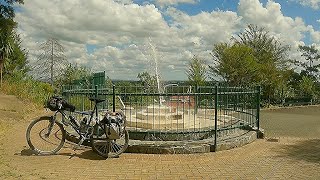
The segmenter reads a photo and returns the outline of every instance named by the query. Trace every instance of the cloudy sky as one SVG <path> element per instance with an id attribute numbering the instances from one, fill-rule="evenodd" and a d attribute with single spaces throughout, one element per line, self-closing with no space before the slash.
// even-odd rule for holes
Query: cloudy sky
<path id="1" fill-rule="evenodd" d="M 139 72 L 147 71 L 154 73 L 154 59 L 157 59 L 162 79 L 167 80 L 182 80 L 187 79 L 185 72 L 188 63 L 194 54 L 210 63 L 211 59 L 209 53 L 215 43 L 228 42 L 232 36 L 240 32 L 249 24 L 255 24 L 266 28 L 283 42 L 290 45 L 292 49 L 290 55 L 295 58 L 299 58 L 297 51 L 298 45 L 314 45 L 320 49 L 320 0 L 204 0 L 70 0 L 53 0 L 49 1 L 39 0 L 25 0 L 25 4 L 18 8 L 16 20 L 19 24 L 18 30 L 23 38 L 23 44 L 29 51 L 31 63 L 35 61 L 39 50 L 39 44 L 51 37 L 58 38 L 66 49 L 65 54 L 69 62 L 89 67 L 95 72 L 105 71 L 108 76 L 113 79 L 135 80 Z"/>

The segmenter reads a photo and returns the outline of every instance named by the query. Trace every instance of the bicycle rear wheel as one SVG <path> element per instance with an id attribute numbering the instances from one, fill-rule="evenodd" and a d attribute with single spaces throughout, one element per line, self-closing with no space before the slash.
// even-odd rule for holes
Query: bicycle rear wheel
<path id="1" fill-rule="evenodd" d="M 98 140 L 93 138 L 91 141 L 91 143 L 93 151 L 97 152 L 100 156 L 107 158 L 112 158 L 117 157 L 127 149 L 129 141 L 129 135 L 127 131 L 128 130 L 124 130 L 120 138 L 121 139 L 111 140 L 106 138 L 102 140 L 100 139 Z M 100 138 L 106 137 L 106 135 L 104 135 Z"/>
<path id="2" fill-rule="evenodd" d="M 26 136 L 27 142 L 31 149 L 35 151 L 36 154 L 41 155 L 49 155 L 57 153 L 63 146 L 65 141 L 65 131 L 63 127 L 63 125 L 56 121 L 55 120 L 54 124 L 51 117 L 44 116 L 46 117 L 41 117 L 31 122 L 27 129 Z"/>

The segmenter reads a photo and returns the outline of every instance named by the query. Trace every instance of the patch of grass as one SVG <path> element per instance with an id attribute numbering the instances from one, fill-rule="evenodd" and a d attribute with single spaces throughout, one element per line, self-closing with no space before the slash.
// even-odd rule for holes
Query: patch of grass
<path id="1" fill-rule="evenodd" d="M 20 77 L 19 75 L 15 75 L 17 76 L 8 77 L 3 83 L 0 89 L 4 94 L 13 95 L 25 101 L 28 101 L 34 103 L 38 108 L 43 107 L 43 105 L 46 99 L 53 94 L 53 89 L 48 83 L 40 82 L 35 80 L 30 77 Z"/>

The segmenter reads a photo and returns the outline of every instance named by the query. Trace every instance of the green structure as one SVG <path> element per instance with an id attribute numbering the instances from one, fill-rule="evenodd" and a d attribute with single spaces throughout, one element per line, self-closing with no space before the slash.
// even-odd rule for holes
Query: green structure
<path id="1" fill-rule="evenodd" d="M 99 87 L 104 87 L 105 85 L 106 78 L 105 71 L 101 72 L 100 72 L 92 74 L 92 76 L 88 78 L 84 77 L 83 77 L 79 79 L 74 80 L 71 84 L 66 84 L 64 87 L 68 89 L 69 86 L 73 88 L 84 89 L 89 88 L 93 88 L 97 85 Z"/>
<path id="2" fill-rule="evenodd" d="M 105 85 L 106 78 L 105 77 L 105 71 L 103 72 L 94 73 L 91 80 L 92 88 L 94 88 L 97 84 L 98 88 L 100 85 L 100 87 L 104 87 Z"/>

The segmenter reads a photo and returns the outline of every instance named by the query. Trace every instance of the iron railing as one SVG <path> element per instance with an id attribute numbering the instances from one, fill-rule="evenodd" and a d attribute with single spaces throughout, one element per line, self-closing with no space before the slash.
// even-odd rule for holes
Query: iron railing
<path id="1" fill-rule="evenodd" d="M 98 106 L 101 111 L 111 110 L 114 111 L 122 110 L 125 114 L 127 118 L 127 125 L 130 133 L 130 137 L 134 139 L 155 140 L 196 140 L 208 138 L 212 138 L 216 139 L 222 136 L 227 136 L 228 134 L 247 127 L 255 127 L 259 129 L 260 91 L 260 87 L 243 87 L 211 86 L 201 87 L 181 86 L 171 85 L 158 92 L 153 88 L 137 86 L 129 86 L 125 87 L 113 86 L 113 88 L 95 87 L 95 89 L 83 89 L 72 86 L 64 86 L 62 91 L 65 98 L 77 107 L 78 110 L 85 111 L 92 109 L 93 105 L 87 97 L 93 96 L 105 99 L 107 100 Z"/>

